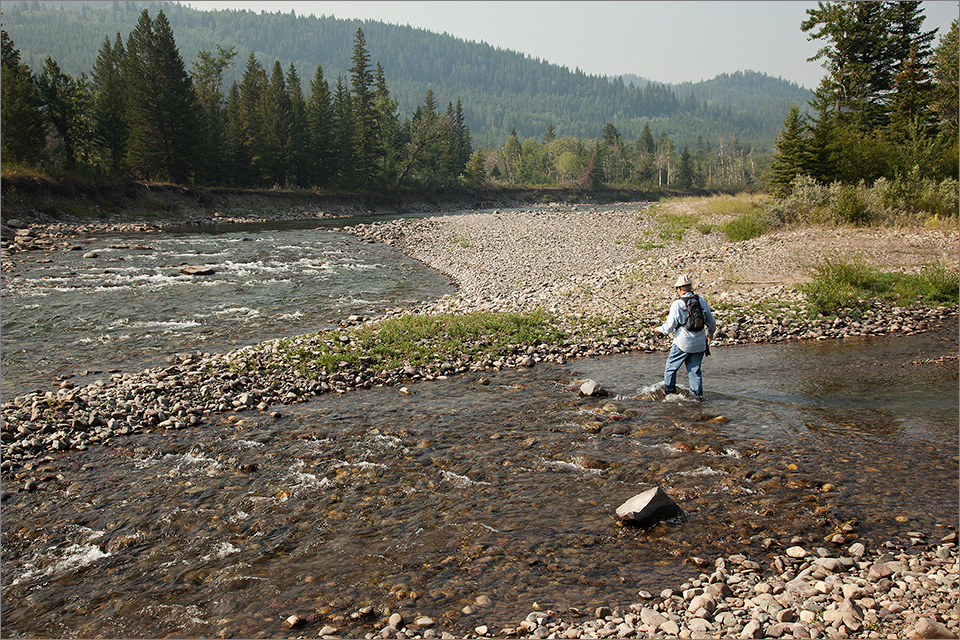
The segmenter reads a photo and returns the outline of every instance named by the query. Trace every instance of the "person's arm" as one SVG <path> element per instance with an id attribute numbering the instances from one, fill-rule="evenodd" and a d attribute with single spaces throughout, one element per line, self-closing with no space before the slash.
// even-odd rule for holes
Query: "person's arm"
<path id="1" fill-rule="evenodd" d="M 668 317 L 664 323 L 654 330 L 664 334 L 668 334 L 673 332 L 680 326 L 680 318 L 679 309 L 682 302 L 676 299 L 671 305 Z"/>
<path id="2" fill-rule="evenodd" d="M 708 341 L 712 339 L 716 331 L 716 321 L 705 299 L 702 296 L 700 299 L 704 314 L 704 318 L 707 331 L 707 339 Z"/>

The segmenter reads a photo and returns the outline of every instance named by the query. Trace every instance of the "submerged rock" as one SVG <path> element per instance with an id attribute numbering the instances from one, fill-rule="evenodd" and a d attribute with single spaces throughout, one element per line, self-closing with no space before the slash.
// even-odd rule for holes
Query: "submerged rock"
<path id="1" fill-rule="evenodd" d="M 187 275 L 195 275 L 199 276 L 212 275 L 216 272 L 213 268 L 202 266 L 196 266 L 188 265 L 180 268 L 180 273 Z"/>

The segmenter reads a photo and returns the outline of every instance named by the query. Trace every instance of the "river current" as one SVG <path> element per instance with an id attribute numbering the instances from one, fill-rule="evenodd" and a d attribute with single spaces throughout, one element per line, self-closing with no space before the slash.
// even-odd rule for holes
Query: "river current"
<path id="1" fill-rule="evenodd" d="M 957 322 L 924 334 L 714 348 L 704 364 L 706 402 L 664 401 L 654 392 L 662 374 L 664 354 L 629 354 L 463 376 L 412 385 L 413 396 L 385 387 L 330 395 L 282 410 L 280 419 L 253 412 L 217 416 L 197 428 L 132 435 L 83 452 L 54 453 L 35 470 L 47 478 L 37 493 L 15 492 L 2 504 L 2 637 L 296 637 L 332 624 L 344 636 L 359 637 L 380 627 L 388 608 L 411 620 L 422 613 L 458 636 L 484 623 L 495 633 L 532 609 L 625 605 L 698 574 L 697 559 L 742 552 L 760 561 L 798 536 L 814 548 L 844 522 L 869 546 L 890 540 L 907 544 L 909 530 L 941 538 L 958 520 Z M 31 265 L 23 276 L 3 281 L 3 389 L 28 389 L 75 370 L 150 367 L 172 351 L 207 350 L 322 328 L 339 317 L 449 293 L 449 281 L 397 253 L 311 224 L 97 238 L 84 249 L 125 259 L 92 268 L 77 254 L 73 266 Z M 624 500 L 658 484 L 682 506 L 685 516 L 645 531 L 618 525 L 614 511 Z M 585 399 L 569 389 L 582 378 L 598 379 L 612 395 Z M 217 265 L 208 280 L 177 275 L 182 263 Z M 293 613 L 309 618 L 308 627 L 288 630 L 282 622 Z M 151 249 L 105 249 L 111 245 L 148 245 Z"/>

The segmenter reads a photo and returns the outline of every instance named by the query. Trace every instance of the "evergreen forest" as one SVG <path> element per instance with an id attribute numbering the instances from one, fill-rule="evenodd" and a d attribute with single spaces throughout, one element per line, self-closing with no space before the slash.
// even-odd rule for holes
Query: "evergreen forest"
<path id="1" fill-rule="evenodd" d="M 950 51 L 956 52 L 956 26 L 937 43 L 934 32 L 923 32 L 921 2 L 820 3 L 798 27 L 826 43 L 820 52 L 826 73 L 816 92 L 764 74 L 742 70 L 700 83 L 661 85 L 634 75 L 614 78 L 584 74 L 521 54 L 415 28 L 364 21 L 239 10 L 198 11 L 170 2 L 43 3 L 32 0 L 3 6 L 3 163 L 62 173 L 249 188 L 311 188 L 369 191 L 478 188 L 487 181 L 525 185 L 572 185 L 589 190 L 600 186 L 682 191 L 774 188 L 785 195 L 799 175 L 823 182 L 889 179 L 917 170 L 934 179 L 956 176 L 956 54 L 951 77 Z"/>

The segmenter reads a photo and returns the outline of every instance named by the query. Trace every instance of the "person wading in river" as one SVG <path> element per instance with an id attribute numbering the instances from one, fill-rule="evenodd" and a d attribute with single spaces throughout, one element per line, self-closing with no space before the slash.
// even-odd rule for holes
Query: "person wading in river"
<path id="1" fill-rule="evenodd" d="M 693 284 L 688 275 L 682 274 L 674 285 L 679 298 L 671 304 L 666 322 L 653 330 L 663 334 L 674 332 L 673 344 L 666 363 L 664 378 L 664 390 L 666 395 L 676 393 L 676 377 L 681 364 L 685 364 L 688 374 L 691 393 L 698 399 L 702 399 L 703 393 L 701 366 L 703 357 L 709 354 L 709 343 L 716 330 L 716 322 L 705 299 L 693 292 Z M 695 307 L 698 301 L 700 309 L 699 315 Z"/>

